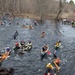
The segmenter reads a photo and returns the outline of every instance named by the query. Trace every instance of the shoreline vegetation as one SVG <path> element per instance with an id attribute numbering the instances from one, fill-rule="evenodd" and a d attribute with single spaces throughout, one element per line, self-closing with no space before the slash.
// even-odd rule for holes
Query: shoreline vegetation
<path id="1" fill-rule="evenodd" d="M 39 21 L 40 20 L 41 20 L 40 16 L 37 15 L 32 13 L 15 13 L 10 15 L 13 17 L 25 18 L 29 17 L 28 18 L 34 19 Z M 67 13 L 61 13 L 61 16 L 60 14 L 59 20 L 62 19 L 64 19 L 75 20 L 75 13 L 74 12 L 71 12 Z M 55 19 L 57 15 L 58 14 L 50 14 L 46 15 L 43 19 L 44 20 L 48 19 L 49 20 L 55 20 Z M 2 16 L 0 13 L 0 18 Z"/>
<path id="2" fill-rule="evenodd" d="M 32 18 L 36 20 L 41 20 L 42 21 L 46 19 L 55 20 L 63 19 L 64 18 L 71 19 L 75 20 L 75 15 L 74 17 L 75 13 L 75 5 L 73 1 L 74 0 L 70 0 L 68 3 L 66 0 L 7 0 L 3 1 L 5 0 L 0 0 L 0 14 L 4 15 L 4 13 L 10 13 L 12 17 L 18 17 L 27 18 L 27 16 L 30 18 Z"/>
<path id="3" fill-rule="evenodd" d="M 15 12 L 14 17 L 27 18 L 28 17 L 36 20 L 40 20 L 40 16 L 36 15 L 37 14 L 27 13 L 22 13 L 18 14 L 20 13 L 16 13 Z M 70 12 L 68 13 L 62 13 L 60 16 L 61 20 L 62 19 L 66 18 L 71 20 L 75 20 L 75 13 L 73 12 L 74 13 Z M 44 20 L 45 19 L 54 20 L 56 18 L 57 14 L 49 14 L 42 19 Z"/>

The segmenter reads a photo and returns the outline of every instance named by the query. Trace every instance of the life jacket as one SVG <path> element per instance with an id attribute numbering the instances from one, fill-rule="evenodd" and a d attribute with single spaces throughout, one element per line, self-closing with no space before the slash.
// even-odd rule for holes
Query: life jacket
<path id="1" fill-rule="evenodd" d="M 57 44 L 54 46 L 59 47 L 59 43 L 55 43 Z"/>
<path id="2" fill-rule="evenodd" d="M 54 68 L 49 62 L 46 66 L 47 68 L 54 69 Z"/>
<path id="3" fill-rule="evenodd" d="M 47 75 L 47 73 L 44 73 L 44 75 Z"/>
<path id="4" fill-rule="evenodd" d="M 32 43 L 28 43 L 27 46 L 30 47 L 32 46 Z"/>
<path id="5" fill-rule="evenodd" d="M 55 63 L 58 64 L 60 63 L 60 59 L 58 57 L 56 60 L 55 58 Z"/>
<path id="6" fill-rule="evenodd" d="M 60 47 L 61 45 L 61 43 L 57 42 L 55 45 L 55 47 Z"/>

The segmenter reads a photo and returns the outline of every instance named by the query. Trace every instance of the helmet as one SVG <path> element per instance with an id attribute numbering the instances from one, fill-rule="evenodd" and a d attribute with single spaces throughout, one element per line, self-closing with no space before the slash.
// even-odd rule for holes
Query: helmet
<path id="1" fill-rule="evenodd" d="M 25 44 L 25 41 L 21 41 L 20 43 L 21 45 Z"/>
<path id="2" fill-rule="evenodd" d="M 31 43 L 31 41 L 28 42 Z"/>
<path id="3" fill-rule="evenodd" d="M 48 48 L 48 44 L 47 45 L 46 43 L 45 48 Z"/>
<path id="4" fill-rule="evenodd" d="M 57 42 L 61 42 L 59 39 Z"/>
<path id="5" fill-rule="evenodd" d="M 54 68 L 51 64 L 52 63 L 48 63 L 46 67 L 51 69 L 55 69 Z"/>
<path id="6" fill-rule="evenodd" d="M 48 63 L 46 67 L 50 67 L 51 63 Z"/>
<path id="7" fill-rule="evenodd" d="M 16 46 L 18 46 L 19 45 L 18 41 L 15 45 Z"/>
<path id="8" fill-rule="evenodd" d="M 11 49 L 8 47 L 5 49 L 8 51 Z"/>

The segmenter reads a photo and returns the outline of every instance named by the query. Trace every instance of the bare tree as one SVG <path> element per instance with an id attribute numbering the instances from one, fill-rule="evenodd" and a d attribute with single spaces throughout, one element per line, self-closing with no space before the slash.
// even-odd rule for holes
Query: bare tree
<path id="1" fill-rule="evenodd" d="M 40 17 L 41 22 L 42 21 L 46 13 L 47 9 L 47 2 L 46 4 L 47 0 L 36 0 L 37 12 L 37 13 Z"/>
<path id="2" fill-rule="evenodd" d="M 56 20 L 58 20 L 60 15 L 62 11 L 62 6 L 63 8 L 62 4 L 62 0 L 60 0 L 59 3 L 59 11 L 56 17 Z"/>

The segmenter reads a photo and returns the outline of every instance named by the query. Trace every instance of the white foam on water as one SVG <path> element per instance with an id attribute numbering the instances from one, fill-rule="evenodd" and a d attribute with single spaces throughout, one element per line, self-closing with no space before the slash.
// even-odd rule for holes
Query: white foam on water
<path id="1" fill-rule="evenodd" d="M 61 64 L 64 65 L 67 63 L 67 59 L 62 59 Z"/>
<path id="2" fill-rule="evenodd" d="M 63 46 L 60 46 L 60 48 L 63 48 Z"/>
<path id="3" fill-rule="evenodd" d="M 19 60 L 20 60 L 20 58 L 18 54 L 17 54 L 14 59 Z"/>
<path id="4" fill-rule="evenodd" d="M 1 52 L 5 52 L 5 50 L 1 50 Z"/>
<path id="5" fill-rule="evenodd" d="M 49 57 L 47 58 L 50 60 L 53 58 Z"/>
<path id="6" fill-rule="evenodd" d="M 0 30 L 5 30 L 5 28 L 1 28 Z"/>
<path id="7" fill-rule="evenodd" d="M 6 26 L 11 26 L 7 24 Z"/>
<path id="8" fill-rule="evenodd" d="M 40 69 L 37 71 L 41 72 L 43 70 Z"/>

